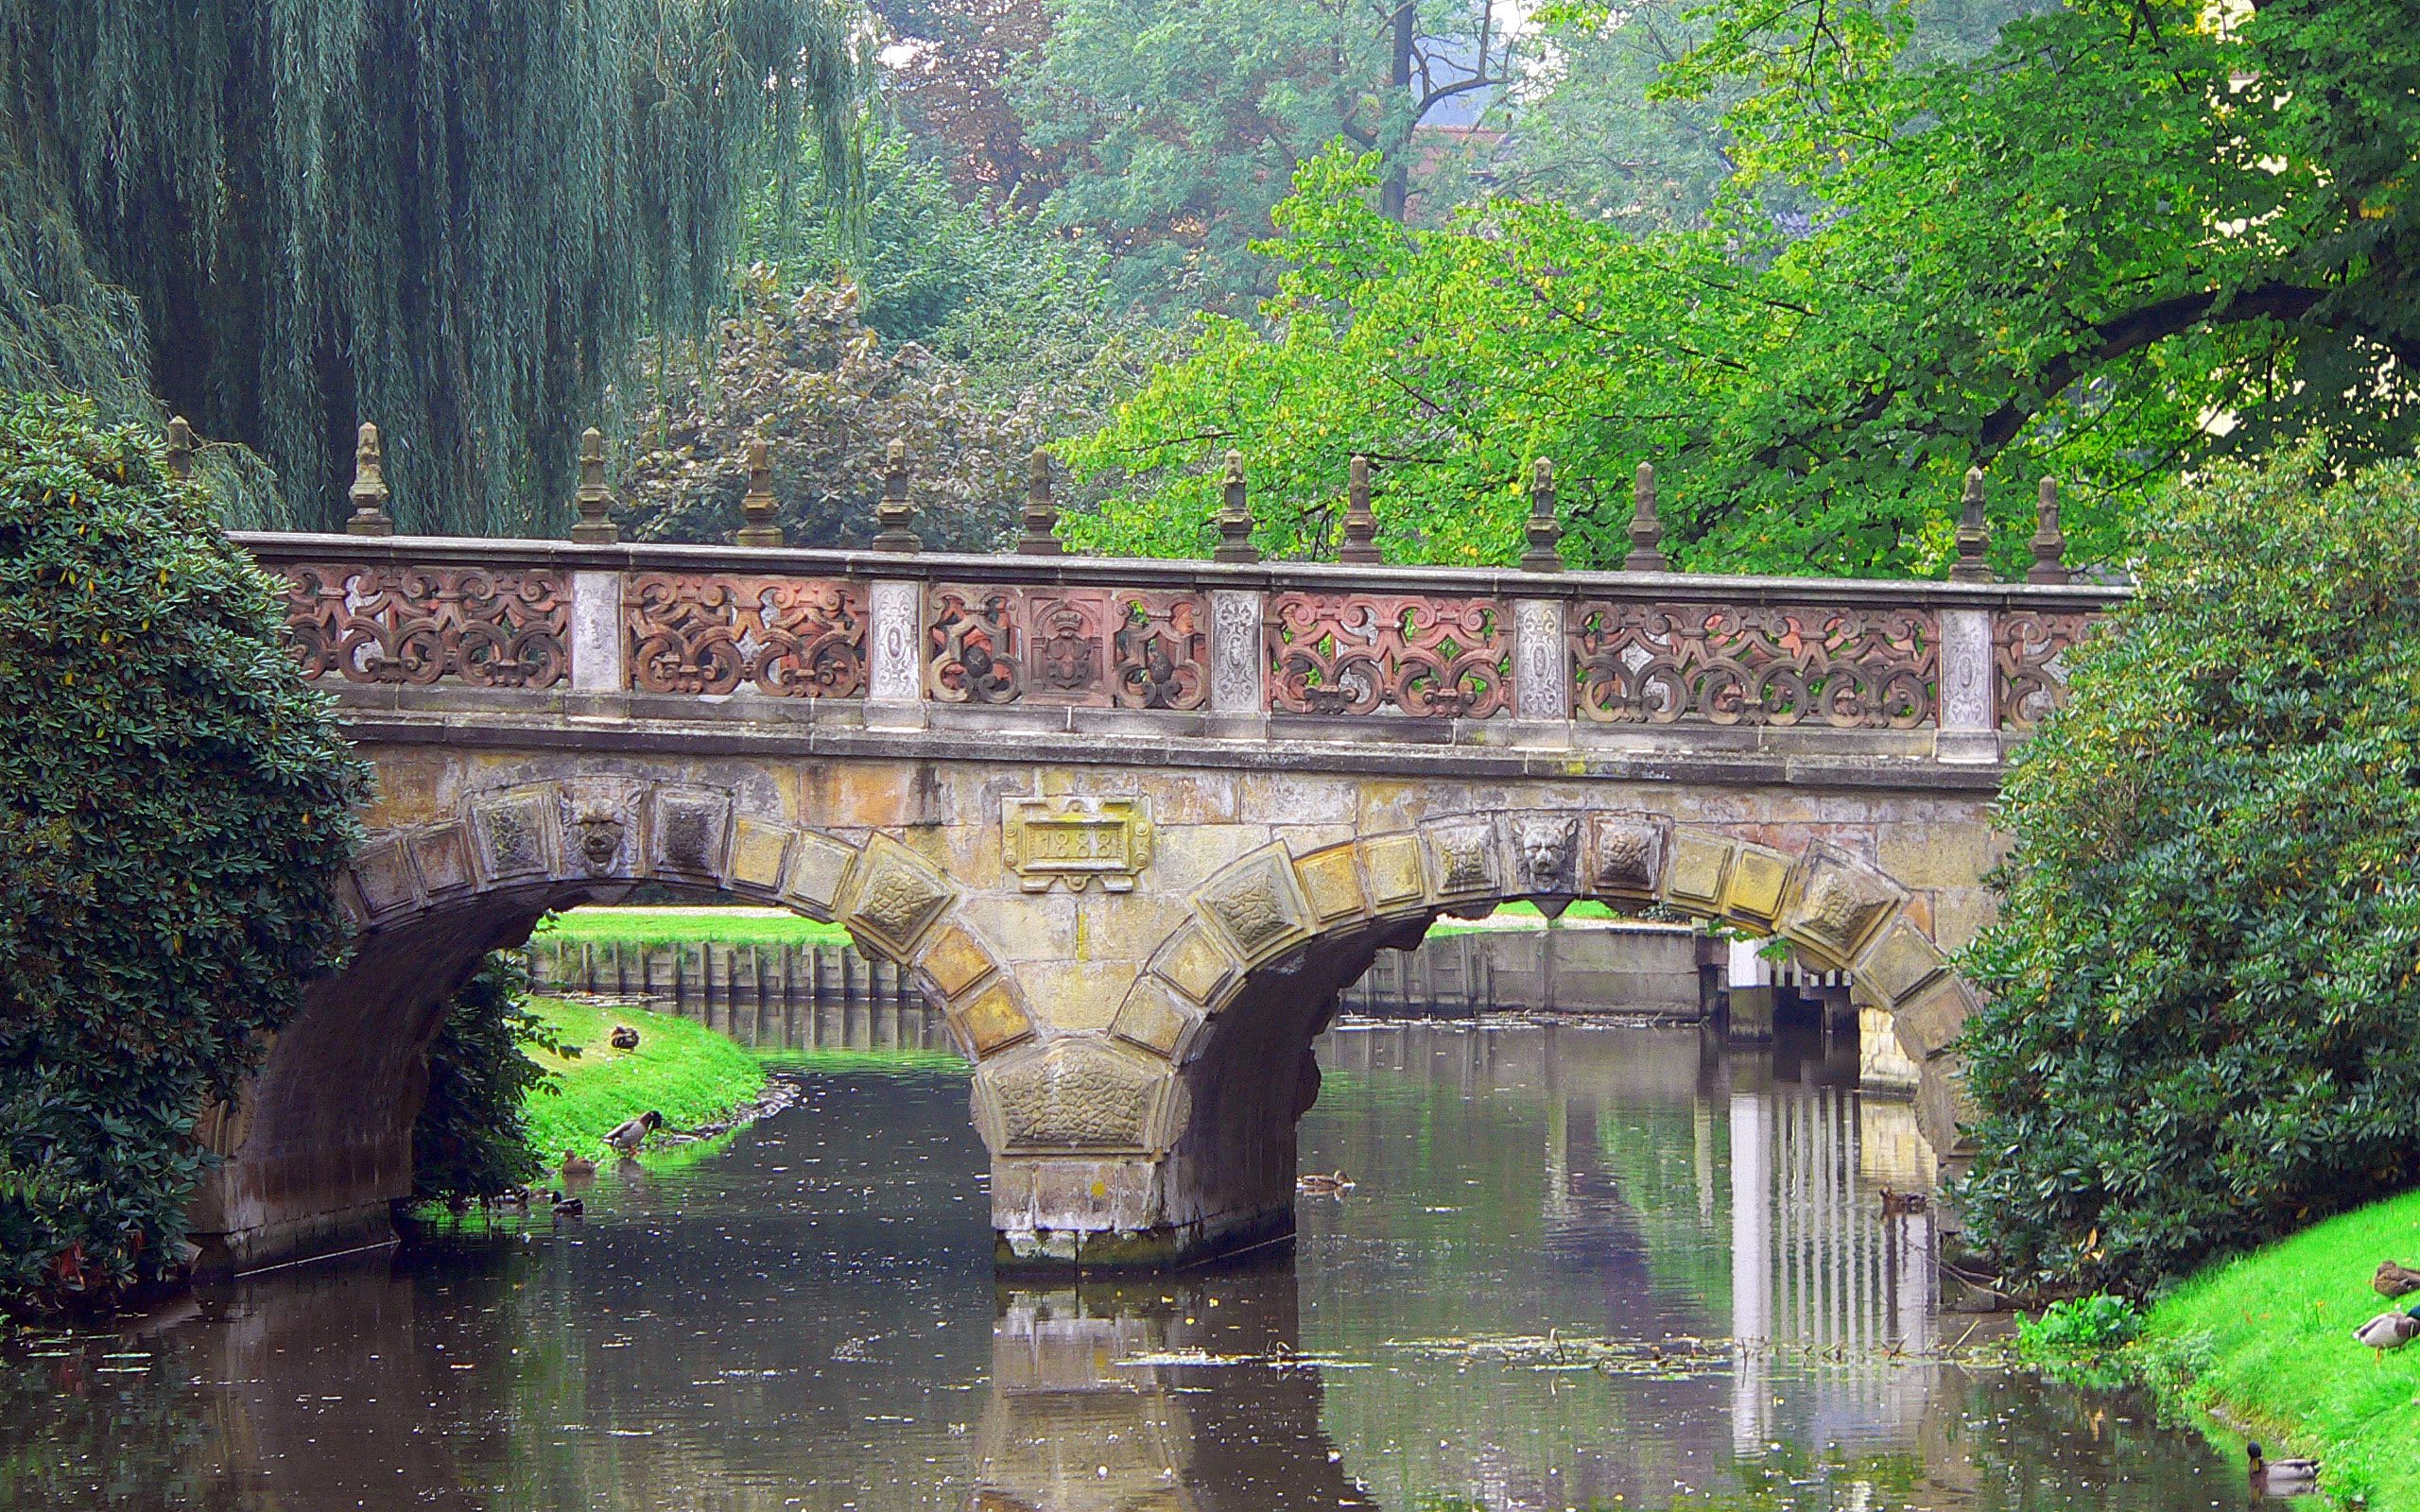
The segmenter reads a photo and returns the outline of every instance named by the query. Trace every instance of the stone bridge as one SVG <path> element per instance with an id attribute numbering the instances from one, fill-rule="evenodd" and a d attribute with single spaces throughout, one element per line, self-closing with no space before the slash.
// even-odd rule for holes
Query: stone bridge
<path id="1" fill-rule="evenodd" d="M 217 1263 L 247 1267 L 382 1237 L 409 1179 L 410 1136 L 440 1008 L 486 950 L 521 942 L 543 913 L 654 885 L 771 904 L 845 925 L 864 949 L 908 968 L 974 1065 L 973 1116 L 989 1146 L 998 1256 L 1009 1264 L 1167 1265 L 1250 1246 L 1291 1232 L 1296 1121 L 1319 1091 L 1310 1040 L 1379 948 L 1414 943 L 1434 918 L 1531 898 L 1552 912 L 1583 897 L 1780 936 L 1814 965 L 1853 971 L 1872 1068 L 1905 1078 L 1936 1150 L 1954 1151 L 1961 1091 L 1951 1040 L 1971 1002 L 1942 958 L 1983 922 L 2001 757 L 2060 695 L 2060 657 L 2114 595 L 2064 584 L 1922 583 L 1098 558 L 626 544 L 286 534 L 241 540 L 288 588 L 290 639 L 379 777 L 344 899 L 360 931 L 351 966 L 316 985 L 248 1094 L 204 1130 L 224 1160 L 195 1205 L 196 1234 Z"/>

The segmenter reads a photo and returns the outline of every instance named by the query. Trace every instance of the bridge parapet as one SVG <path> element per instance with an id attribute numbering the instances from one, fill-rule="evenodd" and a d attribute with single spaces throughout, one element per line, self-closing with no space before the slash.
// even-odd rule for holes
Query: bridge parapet
<path id="1" fill-rule="evenodd" d="M 1102 731 L 1184 739 L 1369 742 L 1561 750 L 1772 751 L 1992 764 L 2064 696 L 2064 656 L 2122 590 L 2070 586 L 1096 558 L 1060 556 L 975 556 L 337 535 L 244 535 L 237 540 L 288 584 L 288 630 L 306 675 L 346 690 L 352 707 L 475 709 L 495 694 L 514 708 L 644 718 L 752 719 L 848 729 Z"/>

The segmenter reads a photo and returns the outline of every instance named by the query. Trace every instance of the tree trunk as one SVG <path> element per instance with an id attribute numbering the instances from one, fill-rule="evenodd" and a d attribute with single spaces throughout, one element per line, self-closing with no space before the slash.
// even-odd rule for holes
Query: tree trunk
<path id="1" fill-rule="evenodd" d="M 1412 0 L 1405 0 L 1394 8 L 1391 20 L 1391 60 L 1390 80 L 1396 97 L 1388 108 L 1394 109 L 1409 94 L 1417 9 Z M 1384 165 L 1380 205 L 1382 215 L 1399 223 L 1407 219 L 1409 159 L 1411 148 L 1410 132 L 1408 128 L 1401 143 L 1388 151 Z M 1385 141 L 1382 117 L 1381 141 Z"/>

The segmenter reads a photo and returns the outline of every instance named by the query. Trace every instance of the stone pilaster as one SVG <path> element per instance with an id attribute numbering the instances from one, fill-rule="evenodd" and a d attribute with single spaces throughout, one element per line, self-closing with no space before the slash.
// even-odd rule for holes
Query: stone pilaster
<path id="1" fill-rule="evenodd" d="M 1515 715 L 1524 721 L 1566 722 L 1572 715 L 1571 661 L 1565 646 L 1564 604 L 1554 599 L 1521 599 L 1513 604 L 1515 644 L 1513 662 Z"/>
<path id="2" fill-rule="evenodd" d="M 1240 736 L 1257 734 L 1265 730 L 1265 652 L 1263 644 L 1263 595 L 1255 591 L 1219 589 L 1211 593 L 1211 683 L 1210 705 L 1218 733 Z"/>
<path id="3" fill-rule="evenodd" d="M 868 726 L 890 729 L 921 729 L 925 723 L 920 673 L 923 594 L 921 584 L 911 580 L 886 579 L 873 582 L 870 588 L 869 674 L 866 717 Z"/>
<path id="4" fill-rule="evenodd" d="M 570 676 L 573 691 L 585 694 L 617 694 L 625 685 L 624 640 L 621 623 L 622 578 L 618 573 L 581 570 L 573 574 L 570 636 Z"/>
<path id="5" fill-rule="evenodd" d="M 1941 630 L 1939 730 L 1935 755 L 1944 762 L 1987 763 L 1998 761 L 2000 752 L 1994 710 L 1990 610 L 1979 609 L 1944 609 L 1938 613 Z"/>

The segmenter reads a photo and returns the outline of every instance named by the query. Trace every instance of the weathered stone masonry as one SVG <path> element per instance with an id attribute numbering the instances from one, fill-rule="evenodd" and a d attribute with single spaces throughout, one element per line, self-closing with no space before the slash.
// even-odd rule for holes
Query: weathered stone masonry
<path id="1" fill-rule="evenodd" d="M 1950 1041 L 1972 1004 L 1941 959 L 1985 919 L 1999 756 L 2058 692 L 2059 654 L 2109 595 L 2061 588 L 951 557 L 260 536 L 246 543 L 292 584 L 292 628 L 303 664 L 335 689 L 381 784 L 348 889 L 361 948 L 279 1040 L 256 1086 L 209 1134 L 227 1160 L 197 1206 L 197 1227 L 227 1263 L 254 1263 L 383 1233 L 389 1201 L 408 1190 L 408 1135 L 438 1007 L 485 950 L 520 940 L 543 911 L 655 882 L 771 903 L 846 925 L 864 949 L 906 964 L 975 1064 L 973 1114 L 993 1155 L 994 1224 L 1010 1263 L 1176 1263 L 1290 1232 L 1295 1121 L 1318 1091 L 1309 1039 L 1380 947 L 1414 941 L 1434 917 L 1514 898 L 1661 905 L 1784 936 L 1815 964 L 1853 971 L 1876 1074 L 1908 1079 L 1936 1149 L 1952 1150 L 1961 1092 Z"/>

